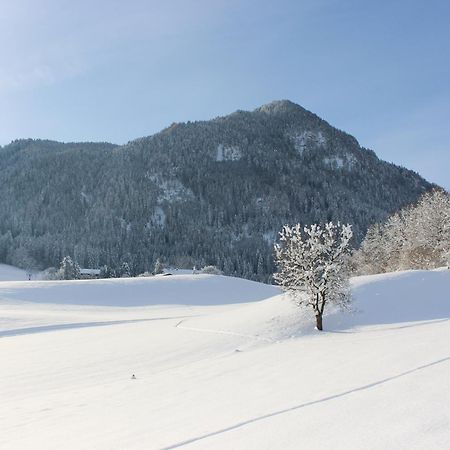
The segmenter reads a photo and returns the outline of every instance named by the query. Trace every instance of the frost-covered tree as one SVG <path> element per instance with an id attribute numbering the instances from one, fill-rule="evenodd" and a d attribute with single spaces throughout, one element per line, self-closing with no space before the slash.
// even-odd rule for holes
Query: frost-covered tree
<path id="1" fill-rule="evenodd" d="M 380 224 L 376 223 L 369 227 L 365 238 L 358 251 L 354 255 L 351 262 L 352 268 L 354 271 L 364 273 L 379 273 L 383 271 L 383 268 L 386 262 L 385 251 L 380 246 L 380 238 L 382 231 Z"/>
<path id="2" fill-rule="evenodd" d="M 300 306 L 307 306 L 312 307 L 316 318 L 316 326 L 319 331 L 323 329 L 322 320 L 325 307 L 327 303 L 334 303 L 345 307 L 350 300 L 350 292 L 348 288 L 348 278 L 346 274 L 346 257 L 349 252 L 349 244 L 352 237 L 351 225 L 334 224 L 330 222 L 323 226 L 316 224 L 304 228 L 299 224 L 292 227 L 285 224 L 280 233 L 280 243 L 275 244 L 275 258 L 278 270 L 273 276 L 276 281 L 295 301 Z"/>
<path id="3" fill-rule="evenodd" d="M 154 275 L 161 274 L 164 272 L 164 266 L 160 259 L 158 258 L 156 261 L 154 269 Z"/>
<path id="4" fill-rule="evenodd" d="M 404 268 L 422 268 L 427 269 L 445 265 L 449 263 L 450 259 L 450 195 L 444 191 L 436 189 L 423 195 L 419 200 L 416 206 L 407 210 L 405 214 L 405 230 L 407 237 L 405 240 L 402 250 L 404 260 L 403 265 Z"/>
<path id="5" fill-rule="evenodd" d="M 354 255 L 353 265 L 358 273 L 379 273 L 391 271 L 413 269 L 430 269 L 450 264 L 450 195 L 442 189 L 436 189 L 423 195 L 415 205 L 406 207 L 391 216 L 384 223 L 371 226 L 359 249 Z"/>
<path id="6" fill-rule="evenodd" d="M 69 280 L 78 279 L 80 278 L 80 268 L 78 264 L 74 261 L 72 259 L 70 256 L 65 256 L 62 261 L 60 268 L 61 278 L 65 280 Z"/>

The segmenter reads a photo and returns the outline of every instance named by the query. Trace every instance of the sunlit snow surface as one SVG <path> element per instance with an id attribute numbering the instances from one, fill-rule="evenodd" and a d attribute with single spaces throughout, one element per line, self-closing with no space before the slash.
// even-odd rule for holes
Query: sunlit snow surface
<path id="1" fill-rule="evenodd" d="M 130 279 L 56 282 L 32 281 L 0 282 L 0 449 L 9 449 L 310 449 L 419 449 L 450 448 L 450 270 L 403 272 L 352 279 L 355 300 L 352 313 L 332 312 L 324 320 L 326 332 L 315 332 L 309 312 L 301 313 L 273 287 L 234 278 L 205 275 L 184 275 Z"/>

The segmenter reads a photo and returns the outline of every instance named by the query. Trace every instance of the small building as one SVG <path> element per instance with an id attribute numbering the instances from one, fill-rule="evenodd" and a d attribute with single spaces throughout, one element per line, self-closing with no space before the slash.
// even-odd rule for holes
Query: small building
<path id="1" fill-rule="evenodd" d="M 100 269 L 93 269 L 85 268 L 81 268 L 80 271 L 80 279 L 96 279 L 100 278 Z"/>

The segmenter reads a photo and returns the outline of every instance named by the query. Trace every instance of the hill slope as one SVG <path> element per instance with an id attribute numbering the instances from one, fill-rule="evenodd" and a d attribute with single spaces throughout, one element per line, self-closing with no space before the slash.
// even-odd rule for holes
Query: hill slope
<path id="1" fill-rule="evenodd" d="M 28 278 L 28 273 L 25 271 L 16 267 L 8 265 L 2 264 L 0 264 L 0 281 L 20 281 L 27 280 Z"/>
<path id="2" fill-rule="evenodd" d="M 197 279 L 194 289 L 184 291 L 192 276 L 161 277 L 151 280 L 123 279 L 102 282 L 104 298 L 110 297 L 107 285 L 121 285 L 122 302 L 116 297 L 114 306 L 105 306 L 97 282 L 61 282 L 60 286 L 81 286 L 71 305 L 64 299 L 58 304 L 62 288 L 48 282 L 36 282 L 31 290 L 26 282 L 0 282 L 0 314 L 3 333 L 0 342 L 0 356 L 7 364 L 0 374 L 0 393 L 2 400 L 0 447 L 11 449 L 125 449 L 271 449 L 275 448 L 354 449 L 412 449 L 447 448 L 450 444 L 450 386 L 446 381 L 450 374 L 448 340 L 450 333 L 450 277 L 448 271 L 421 271 L 362 277 L 353 280 L 356 313 L 350 315 L 334 312 L 325 319 L 329 332 L 318 333 L 311 330 L 311 317 L 296 316 L 297 310 L 269 287 L 226 277 L 203 276 Z M 146 282 L 149 306 L 130 307 L 126 293 Z M 245 303 L 224 304 L 221 292 L 231 293 Z M 159 296 L 166 289 L 174 293 L 178 284 L 179 302 Z M 218 304 L 198 302 L 206 293 L 219 296 Z M 50 303 L 41 303 L 45 292 Z M 91 299 L 93 306 L 85 306 L 86 299 Z"/>
<path id="3" fill-rule="evenodd" d="M 126 261 L 135 274 L 153 268 L 155 260 L 159 257 L 176 266 L 215 264 L 228 274 L 266 281 L 273 271 L 272 244 L 283 223 L 337 220 L 353 223 L 356 243 L 361 240 L 369 224 L 384 219 L 386 215 L 413 201 L 431 185 L 411 171 L 379 160 L 373 152 L 360 147 L 355 138 L 334 128 L 314 114 L 288 101 L 278 101 L 249 112 L 240 111 L 211 121 L 176 124 L 153 136 L 135 140 L 122 147 L 105 144 L 62 144 L 49 141 L 19 140 L 0 150 L 0 260 L 23 267 L 58 265 L 64 255 L 69 254 L 85 267 L 98 267 L 105 264 L 117 269 Z"/>

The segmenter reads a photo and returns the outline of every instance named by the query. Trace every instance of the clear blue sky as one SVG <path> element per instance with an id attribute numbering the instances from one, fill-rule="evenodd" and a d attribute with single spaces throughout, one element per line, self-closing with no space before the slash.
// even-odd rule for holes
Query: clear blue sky
<path id="1" fill-rule="evenodd" d="M 443 0 L 416 1 L 312 0 L 177 0 L 173 1 L 129 0 L 2 0 L 0 10 L 0 145 L 17 138 L 36 137 L 67 141 L 97 140 L 119 143 L 156 132 L 175 121 L 208 119 L 240 109 L 251 109 L 275 99 L 289 99 L 318 114 L 333 125 L 354 135 L 362 145 L 374 149 L 380 157 L 415 170 L 430 180 L 450 188 L 450 2 Z"/>

